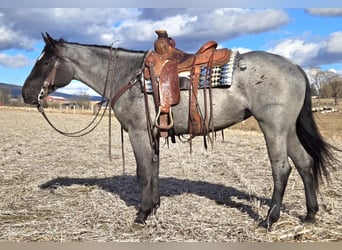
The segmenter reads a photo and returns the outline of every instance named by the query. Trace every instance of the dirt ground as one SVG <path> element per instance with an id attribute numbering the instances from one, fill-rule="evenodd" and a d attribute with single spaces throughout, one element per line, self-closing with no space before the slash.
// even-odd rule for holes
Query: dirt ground
<path id="1" fill-rule="evenodd" d="M 135 162 L 126 133 L 125 144 L 126 168 L 122 167 L 120 134 L 118 125 L 113 118 L 112 163 L 108 158 L 108 116 L 92 134 L 79 138 L 69 138 L 61 136 L 52 130 L 39 113 L 34 110 L 13 110 L 1 108 L 0 113 L 0 241 L 54 241 L 59 242 L 82 241 L 88 242 L 121 241 L 304 241 L 342 241 L 342 180 L 341 166 L 334 165 L 331 171 L 332 180 L 330 184 L 321 184 L 319 199 L 320 210 L 315 224 L 301 224 L 300 217 L 306 213 L 303 185 L 296 170 L 292 171 L 285 195 L 280 219 L 269 232 L 257 227 L 258 222 L 266 216 L 273 186 L 270 166 L 263 137 L 256 124 L 252 119 L 224 131 L 225 141 L 219 133 L 213 148 L 206 151 L 203 147 L 202 138 L 194 139 L 193 154 L 189 155 L 189 144 L 180 142 L 162 147 L 160 173 L 161 205 L 156 215 L 149 218 L 145 227 L 137 228 L 132 226 L 139 203 L 140 195 L 135 176 Z M 329 143 L 342 149 L 342 112 L 327 114 L 315 114 L 323 135 Z M 93 118 L 89 115 L 50 113 L 49 116 L 58 127 L 64 130 L 77 130 Z M 337 158 L 342 160 L 342 152 L 335 152 Z"/>

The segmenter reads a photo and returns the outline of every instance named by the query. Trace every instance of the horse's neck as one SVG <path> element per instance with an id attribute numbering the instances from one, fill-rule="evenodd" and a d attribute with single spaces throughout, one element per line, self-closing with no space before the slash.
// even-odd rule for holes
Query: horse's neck
<path id="1" fill-rule="evenodd" d="M 73 48 L 70 48 L 71 54 L 70 60 L 73 61 L 75 76 L 74 74 L 75 79 L 82 82 L 103 96 L 105 90 L 105 97 L 110 98 L 120 86 L 128 82 L 132 78 L 134 74 L 142 65 L 145 53 L 125 51 L 114 49 L 110 50 L 109 48 L 91 46 L 73 45 Z"/>

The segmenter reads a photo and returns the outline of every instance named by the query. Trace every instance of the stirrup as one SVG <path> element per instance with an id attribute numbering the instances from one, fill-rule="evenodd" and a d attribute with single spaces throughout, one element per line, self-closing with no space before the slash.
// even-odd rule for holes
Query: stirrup
<path id="1" fill-rule="evenodd" d="M 168 114 L 168 115 L 170 118 L 170 123 L 165 126 L 162 125 L 158 123 L 158 120 L 161 114 L 161 107 L 159 107 L 157 115 L 155 119 L 155 126 L 160 129 L 167 130 L 171 129 L 172 128 L 174 124 L 173 125 L 173 120 L 171 110 L 171 106 Z"/>

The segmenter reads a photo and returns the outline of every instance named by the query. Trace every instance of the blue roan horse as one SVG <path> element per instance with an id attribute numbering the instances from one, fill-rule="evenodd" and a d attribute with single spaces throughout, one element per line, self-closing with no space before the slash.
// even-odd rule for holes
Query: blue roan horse
<path id="1" fill-rule="evenodd" d="M 274 183 L 273 195 L 267 217 L 259 225 L 268 228 L 279 219 L 282 200 L 291 170 L 288 159 L 291 158 L 303 181 L 305 190 L 307 212 L 305 221 L 314 222 L 318 206 L 316 194 L 321 177 L 328 175 L 328 166 L 334 158 L 332 154 L 332 147 L 322 139 L 311 112 L 311 97 L 308 79 L 302 69 L 281 56 L 263 52 L 251 52 L 238 55 L 238 63 L 235 70 L 231 88 L 212 88 L 213 114 L 215 118 L 214 131 L 221 130 L 246 119 L 251 116 L 255 117 L 264 135 L 271 164 Z M 32 105 L 37 104 L 38 99 L 70 83 L 73 78 L 84 83 L 108 99 L 117 99 L 112 106 L 116 117 L 129 136 L 136 160 L 138 181 L 141 191 L 141 203 L 135 222 L 143 224 L 150 213 L 160 206 L 159 181 L 159 133 L 155 127 L 150 130 L 145 112 L 145 99 L 142 91 L 141 72 L 146 52 L 140 51 L 132 51 L 118 48 L 113 50 L 108 46 L 89 45 L 67 42 L 63 40 L 55 40 L 47 34 L 42 36 L 46 44 L 42 53 L 24 84 L 22 94 L 25 102 Z M 180 103 L 172 108 L 175 135 L 189 134 L 188 122 L 189 98 L 188 91 L 182 91 Z M 149 115 L 153 121 L 155 115 L 155 105 L 149 105 Z M 203 108 L 203 91 L 199 89 L 198 105 Z M 108 67 L 114 72 L 113 78 L 108 85 Z M 153 97 L 148 95 L 149 103 L 153 104 Z M 108 66 L 110 62 L 109 57 L 113 58 L 112 67 Z M 125 87 L 129 81 L 131 86 Z M 154 143 L 150 144 L 153 137 Z"/>

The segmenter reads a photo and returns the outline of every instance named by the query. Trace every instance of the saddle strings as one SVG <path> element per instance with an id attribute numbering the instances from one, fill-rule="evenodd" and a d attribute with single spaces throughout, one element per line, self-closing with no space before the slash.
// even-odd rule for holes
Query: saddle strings
<path id="1" fill-rule="evenodd" d="M 206 83 L 205 85 L 204 92 L 205 112 L 205 118 L 204 123 L 205 121 L 204 132 L 204 142 L 206 146 L 206 136 L 213 147 L 213 139 L 210 135 L 210 132 L 214 133 L 214 120 L 213 113 L 212 92 L 212 87 L 211 80 L 213 64 L 214 50 L 211 55 L 207 64 L 207 68 L 205 76 L 206 81 L 208 81 L 209 89 L 209 118 L 208 115 L 207 97 L 206 92 Z"/>
<path id="2" fill-rule="evenodd" d="M 203 92 L 204 104 L 204 116 L 198 102 L 198 96 L 194 95 L 196 100 L 196 106 L 201 118 L 204 146 L 206 150 L 208 146 L 207 143 L 207 138 L 209 142 L 213 147 L 214 138 L 210 135 L 210 132 L 215 135 L 214 126 L 213 108 L 212 91 L 212 87 L 211 80 L 213 60 L 214 54 L 214 50 L 209 58 L 208 62 L 206 64 L 206 68 L 204 76 Z M 190 155 L 192 152 L 192 139 L 193 137 L 192 132 L 192 128 L 191 123 L 189 117 L 189 130 L 190 136 L 187 140 L 190 145 Z M 190 108 L 192 96 L 191 92 L 195 92 L 191 85 L 189 92 L 189 116 L 190 114 Z M 209 113 L 208 115 L 207 85 L 209 92 Z M 194 81 L 194 69 L 192 69 L 191 77 L 190 81 Z"/>

